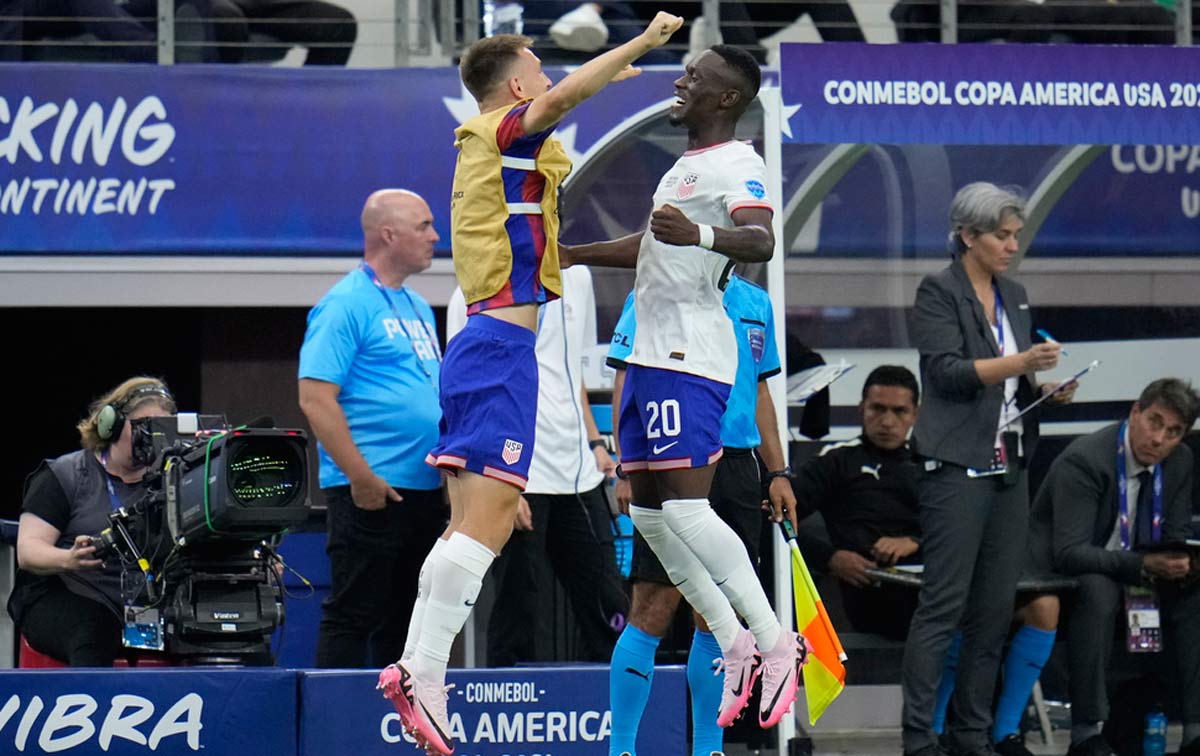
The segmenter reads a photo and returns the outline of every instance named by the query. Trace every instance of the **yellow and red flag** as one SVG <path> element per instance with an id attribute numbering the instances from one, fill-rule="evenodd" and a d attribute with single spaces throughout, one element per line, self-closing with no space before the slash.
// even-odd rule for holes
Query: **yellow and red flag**
<path id="1" fill-rule="evenodd" d="M 804 689 L 808 708 L 810 725 L 814 725 L 828 707 L 844 689 L 846 674 L 843 663 L 847 658 L 798 546 L 794 531 L 789 520 L 782 523 L 791 552 L 794 602 L 798 629 L 807 641 L 810 653 L 808 662 L 803 668 Z"/>

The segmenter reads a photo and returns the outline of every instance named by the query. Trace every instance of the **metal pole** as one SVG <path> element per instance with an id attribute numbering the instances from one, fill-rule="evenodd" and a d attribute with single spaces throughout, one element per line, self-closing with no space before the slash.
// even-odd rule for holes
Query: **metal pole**
<path id="1" fill-rule="evenodd" d="M 947 44 L 957 44 L 958 38 L 957 0 L 941 0 L 941 42 Z"/>
<path id="2" fill-rule="evenodd" d="M 409 65 L 410 51 L 410 9 L 408 0 L 394 0 L 394 66 L 399 67 L 405 67 Z"/>
<path id="3" fill-rule="evenodd" d="M 718 44 L 720 40 L 720 13 L 719 8 L 720 4 L 720 0 L 702 0 L 702 14 L 705 19 L 705 35 L 704 44 L 705 48 Z"/>
<path id="4" fill-rule="evenodd" d="M 480 38 L 480 28 L 481 24 L 480 11 L 480 2 L 464 2 L 462 10 L 462 28 L 461 49 L 465 49 Z M 458 54 L 458 49 L 450 49 L 449 54 L 452 58 Z M 443 0 L 451 5 L 453 0 Z"/>
<path id="5" fill-rule="evenodd" d="M 782 168 L 782 90 L 778 84 L 762 91 L 764 160 L 768 193 L 778 204 L 783 195 Z M 783 215 L 777 212 L 772 219 L 776 246 L 771 259 L 767 264 L 767 288 L 771 302 L 775 326 L 776 347 L 782 364 L 786 365 L 786 339 L 785 248 L 783 244 Z M 794 626 L 794 610 L 792 600 L 792 578 L 790 549 L 777 532 L 773 534 L 775 612 L 785 631 Z M 778 430 L 783 451 L 785 463 L 789 463 L 789 422 L 787 412 L 785 376 L 778 375 L 768 380 L 769 393 L 780 426 Z M 788 743 L 796 734 L 796 716 L 781 719 L 777 728 L 777 747 L 781 756 L 788 754 Z M 800 704 L 796 703 L 792 712 L 798 712 Z"/>
<path id="6" fill-rule="evenodd" d="M 157 62 L 161 65 L 173 65 L 175 61 L 175 11 L 174 0 L 158 0 L 157 5 Z"/>
<path id="7" fill-rule="evenodd" d="M 1180 46 L 1191 46 L 1193 43 L 1192 0 L 1177 0 L 1176 7 L 1176 44 Z"/>

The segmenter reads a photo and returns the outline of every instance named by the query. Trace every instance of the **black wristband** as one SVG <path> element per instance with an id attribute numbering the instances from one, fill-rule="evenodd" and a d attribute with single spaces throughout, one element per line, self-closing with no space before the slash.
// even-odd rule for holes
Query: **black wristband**
<path id="1" fill-rule="evenodd" d="M 618 479 L 625 480 L 629 480 L 629 475 L 624 470 L 619 463 L 615 468 L 615 473 Z"/>
<path id="2" fill-rule="evenodd" d="M 607 451 L 607 442 L 601 438 L 589 440 L 589 447 L 593 450 L 597 448 L 605 448 Z"/>
<path id="3" fill-rule="evenodd" d="M 766 473 L 764 481 L 769 484 L 776 478 L 783 478 L 792 479 L 792 470 L 790 466 L 786 466 L 780 470 L 770 471 Z"/>

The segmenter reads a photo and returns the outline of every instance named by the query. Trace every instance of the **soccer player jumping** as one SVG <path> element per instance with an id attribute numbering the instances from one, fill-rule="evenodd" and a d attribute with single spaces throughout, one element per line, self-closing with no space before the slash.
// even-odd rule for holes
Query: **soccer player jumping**
<path id="1" fill-rule="evenodd" d="M 739 48 L 719 44 L 697 57 L 675 83 L 676 100 L 670 109 L 670 123 L 688 128 L 688 150 L 662 178 L 654 194 L 648 230 L 611 241 L 562 248 L 566 263 L 636 267 L 635 311 L 638 324 L 620 406 L 620 471 L 630 477 L 633 501 L 630 511 L 634 522 L 686 600 L 704 617 L 721 649 L 725 677 L 717 721 L 723 727 L 733 723 L 747 703 L 756 677 L 762 675 L 761 727 L 773 727 L 791 707 L 807 655 L 806 639 L 779 624 L 741 541 L 710 507 L 708 497 L 716 462 L 721 456 L 720 420 L 735 376 L 737 348 L 733 327 L 722 306 L 722 293 L 735 262 L 763 262 L 773 255 L 772 207 L 765 191 L 765 164 L 750 145 L 733 139 L 738 120 L 757 96 L 762 76 L 755 58 Z"/>
<path id="2" fill-rule="evenodd" d="M 679 17 L 660 12 L 640 36 L 587 62 L 552 87 L 526 37 L 503 34 L 477 41 L 466 51 L 459 66 L 463 82 L 479 104 L 480 113 L 456 129 L 457 156 L 451 210 L 452 244 L 456 274 L 468 305 L 468 325 L 448 344 L 443 361 L 440 400 L 443 414 L 439 441 L 426 460 L 447 472 L 452 522 L 422 565 L 418 593 L 402 658 L 381 672 L 378 686 L 394 703 L 405 727 L 427 751 L 448 756 L 454 749 L 444 681 L 452 643 L 469 617 L 486 571 L 511 534 L 519 496 L 525 486 L 533 445 L 538 388 L 534 348 L 539 304 L 561 296 L 561 273 L 558 256 L 558 187 L 572 167 L 562 147 L 550 134 L 571 110 L 610 82 L 638 74 L 629 64 L 666 41 L 683 24 Z"/>

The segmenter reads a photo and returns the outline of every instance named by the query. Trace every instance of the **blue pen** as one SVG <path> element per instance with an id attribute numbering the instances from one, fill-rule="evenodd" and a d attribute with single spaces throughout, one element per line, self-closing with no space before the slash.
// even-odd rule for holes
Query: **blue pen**
<path id="1" fill-rule="evenodd" d="M 1045 340 L 1049 342 L 1060 343 L 1060 351 L 1063 356 L 1069 356 L 1069 354 L 1065 348 L 1061 348 L 1061 343 L 1056 339 L 1046 330 L 1040 328 L 1036 329 L 1036 333 Z"/>

